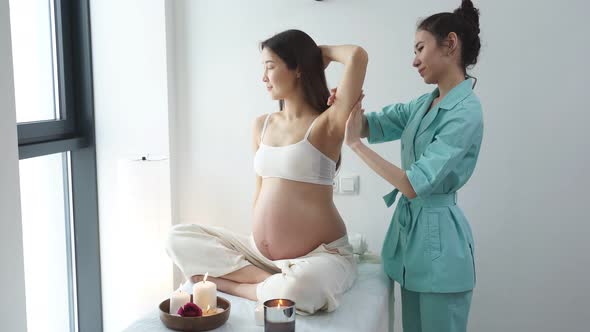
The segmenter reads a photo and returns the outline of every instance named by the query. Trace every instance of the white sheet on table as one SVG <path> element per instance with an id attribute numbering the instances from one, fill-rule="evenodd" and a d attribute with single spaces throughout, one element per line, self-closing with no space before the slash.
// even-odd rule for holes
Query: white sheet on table
<path id="1" fill-rule="evenodd" d="M 341 306 L 335 311 L 331 313 L 322 312 L 311 316 L 296 316 L 296 331 L 301 332 L 314 332 L 318 331 L 329 332 L 361 331 L 374 332 L 388 331 L 390 315 L 394 311 L 390 306 L 389 292 L 392 285 L 383 271 L 381 264 L 370 264 L 364 263 L 358 265 L 359 276 L 351 289 L 343 295 Z M 217 295 L 230 300 L 231 306 L 230 318 L 224 325 L 212 331 L 221 332 L 261 332 L 265 328 L 256 325 L 254 316 L 255 302 L 223 293 Z M 159 313 L 157 309 L 127 328 L 124 332 L 160 332 L 169 331 L 159 319 Z M 189 281 L 180 288 L 187 292 L 192 293 L 192 285 Z"/>

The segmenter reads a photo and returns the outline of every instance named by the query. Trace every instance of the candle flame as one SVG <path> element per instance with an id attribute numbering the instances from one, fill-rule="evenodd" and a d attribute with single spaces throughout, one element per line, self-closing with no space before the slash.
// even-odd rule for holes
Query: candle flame
<path id="1" fill-rule="evenodd" d="M 279 307 L 282 306 L 283 302 L 282 304 L 282 299 L 279 299 L 277 306 L 277 308 L 281 308 Z"/>
<path id="2" fill-rule="evenodd" d="M 204 277 L 203 279 L 203 283 L 207 280 L 208 274 L 208 272 L 207 272 Z"/>
<path id="3" fill-rule="evenodd" d="M 210 310 L 210 305 L 207 305 L 206 313 L 207 312 L 211 311 Z"/>

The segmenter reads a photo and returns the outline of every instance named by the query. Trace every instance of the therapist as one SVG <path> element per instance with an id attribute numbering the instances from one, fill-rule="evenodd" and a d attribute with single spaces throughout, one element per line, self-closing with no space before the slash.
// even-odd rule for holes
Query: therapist
<path id="1" fill-rule="evenodd" d="M 421 331 L 425 332 L 466 331 L 472 293 L 475 284 L 474 243 L 469 223 L 457 203 L 457 192 L 469 179 L 475 169 L 483 134 L 482 111 L 480 101 L 473 91 L 476 82 L 466 73 L 467 67 L 475 64 L 480 50 L 479 27 L 479 12 L 470 1 L 462 1 L 461 7 L 450 13 L 438 13 L 427 18 L 419 24 L 415 36 L 415 58 L 413 64 L 427 84 L 438 84 L 433 92 L 421 96 L 406 104 L 398 103 L 384 107 L 381 112 L 364 115 L 359 102 L 349 117 L 344 142 L 373 170 L 396 188 L 384 198 L 387 206 L 391 206 L 401 192 L 382 250 L 384 268 L 389 277 L 401 284 L 403 332 Z M 367 137 L 370 144 L 401 140 L 401 168 L 385 160 L 362 142 L 360 137 Z"/>

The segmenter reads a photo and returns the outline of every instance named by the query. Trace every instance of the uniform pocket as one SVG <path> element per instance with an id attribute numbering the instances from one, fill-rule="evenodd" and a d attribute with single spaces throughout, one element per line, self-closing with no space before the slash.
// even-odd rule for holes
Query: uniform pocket
<path id="1" fill-rule="evenodd" d="M 431 259 L 434 260 L 440 257 L 442 252 L 441 247 L 441 241 L 439 219 L 439 213 L 427 213 L 428 229 L 428 242 Z"/>

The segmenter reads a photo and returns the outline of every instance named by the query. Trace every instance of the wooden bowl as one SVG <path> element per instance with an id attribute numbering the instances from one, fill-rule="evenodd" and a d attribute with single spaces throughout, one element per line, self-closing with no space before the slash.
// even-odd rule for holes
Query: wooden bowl
<path id="1" fill-rule="evenodd" d="M 159 305 L 160 315 L 161 320 L 167 328 L 179 331 L 208 331 L 222 326 L 229 318 L 231 306 L 229 301 L 221 297 L 217 297 L 217 307 L 223 309 L 222 312 L 207 316 L 195 317 L 183 317 L 169 314 L 170 301 L 168 298 Z"/>

